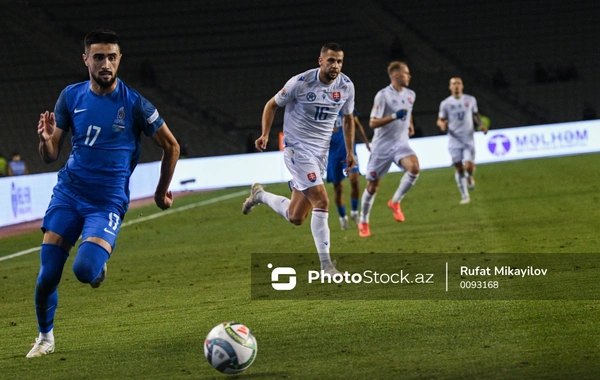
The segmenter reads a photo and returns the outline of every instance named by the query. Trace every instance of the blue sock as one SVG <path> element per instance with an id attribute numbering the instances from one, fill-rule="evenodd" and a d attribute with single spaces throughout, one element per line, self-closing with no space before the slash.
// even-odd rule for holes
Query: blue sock
<path id="1" fill-rule="evenodd" d="M 342 218 L 346 216 L 346 209 L 345 204 L 344 206 L 338 207 L 337 208 L 338 213 L 341 218 L 342 216 Z"/>
<path id="2" fill-rule="evenodd" d="M 104 265 L 110 256 L 107 250 L 98 244 L 90 241 L 84 241 L 79 247 L 76 257 L 73 264 L 73 271 L 79 281 L 83 283 L 90 283 L 100 275 Z"/>
<path id="3" fill-rule="evenodd" d="M 359 201 L 359 199 L 351 199 L 351 207 L 352 211 L 358 211 Z"/>
<path id="4" fill-rule="evenodd" d="M 34 299 L 39 332 L 46 333 L 53 329 L 55 312 L 58 302 L 58 294 L 57 287 L 60 282 L 65 262 L 70 255 L 61 247 L 53 244 L 42 244 L 40 254 L 40 258 L 41 264 L 36 285 Z"/>

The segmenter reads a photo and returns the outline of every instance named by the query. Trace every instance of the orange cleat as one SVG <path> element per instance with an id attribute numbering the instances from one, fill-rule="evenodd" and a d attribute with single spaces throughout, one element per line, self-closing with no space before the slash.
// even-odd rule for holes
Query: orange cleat
<path id="1" fill-rule="evenodd" d="M 369 237 L 371 236 L 369 223 L 359 223 L 358 226 L 359 232 L 359 236 L 362 237 Z"/>
<path id="2" fill-rule="evenodd" d="M 398 202 L 395 203 L 390 200 L 389 200 L 387 205 L 393 212 L 394 218 L 399 222 L 404 222 L 405 220 L 404 214 L 403 214 L 401 210 L 400 203 Z"/>

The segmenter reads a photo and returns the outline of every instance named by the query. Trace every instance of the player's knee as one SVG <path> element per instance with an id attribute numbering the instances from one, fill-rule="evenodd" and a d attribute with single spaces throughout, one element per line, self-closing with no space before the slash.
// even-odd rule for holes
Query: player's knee
<path id="1" fill-rule="evenodd" d="M 83 283 L 91 283 L 100 273 L 104 264 L 109 259 L 109 254 L 107 250 L 98 244 L 88 241 L 84 241 L 80 246 L 73 264 L 73 272 L 78 280 Z"/>
<path id="2" fill-rule="evenodd" d="M 306 218 L 306 216 L 295 213 L 290 213 L 289 216 L 289 222 L 295 225 L 302 225 Z"/>

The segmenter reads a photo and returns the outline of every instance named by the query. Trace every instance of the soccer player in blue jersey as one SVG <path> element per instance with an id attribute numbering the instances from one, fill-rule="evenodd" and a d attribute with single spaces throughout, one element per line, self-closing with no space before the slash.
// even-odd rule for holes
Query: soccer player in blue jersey
<path id="1" fill-rule="evenodd" d="M 50 163 L 58 159 L 66 135 L 71 131 L 72 151 L 66 164 L 58 173 L 58 180 L 42 223 L 43 239 L 40 255 L 41 264 L 35 290 L 35 304 L 39 335 L 26 357 L 37 357 L 52 353 L 55 347 L 53 330 L 55 313 L 58 302 L 57 288 L 70 251 L 81 235 L 81 241 L 73 265 L 73 270 L 78 280 L 97 288 L 106 277 L 106 263 L 113 251 L 116 239 L 129 204 L 129 179 L 139 159 L 141 133 L 149 136 L 163 151 L 160 175 L 154 196 L 155 202 L 160 209 L 170 208 L 173 202 L 172 193 L 168 190 L 179 155 L 179 145 L 155 107 L 136 91 L 117 78 L 117 74 L 122 55 L 118 35 L 111 30 L 96 30 L 85 36 L 83 60 L 88 69 L 90 80 L 68 86 L 61 92 L 53 112 L 42 112 L 38 123 L 39 149 L 43 162 Z"/>
<path id="2" fill-rule="evenodd" d="M 351 188 L 350 194 L 351 208 L 350 217 L 358 226 L 359 220 L 359 213 L 360 181 L 359 179 L 360 173 L 357 159 L 357 166 L 351 170 L 347 172 L 346 157 L 347 155 L 345 142 L 343 134 L 343 118 L 340 111 L 332 135 L 328 159 L 326 182 L 333 183 L 334 191 L 334 202 L 338 212 L 341 229 L 347 231 L 350 227 L 343 195 L 343 181 L 347 175 L 349 179 Z M 365 143 L 368 150 L 370 151 L 369 141 L 355 110 L 354 117 L 355 129 Z M 356 144 L 354 144 L 354 154 L 356 158 Z"/>

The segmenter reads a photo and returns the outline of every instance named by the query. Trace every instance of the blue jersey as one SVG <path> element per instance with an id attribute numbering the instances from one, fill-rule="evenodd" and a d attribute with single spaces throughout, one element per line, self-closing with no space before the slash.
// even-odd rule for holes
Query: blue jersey
<path id="1" fill-rule="evenodd" d="M 140 154 L 141 133 L 151 137 L 164 122 L 156 108 L 136 91 L 118 79 L 117 88 L 109 95 L 100 96 L 91 91 L 89 80 L 68 86 L 61 93 L 55 107 L 56 126 L 66 132 L 72 131 L 72 151 L 66 164 L 59 172 L 57 190 L 79 196 L 94 203 L 113 202 L 122 205 L 125 212 L 129 202 L 129 179 L 138 162 Z"/>

